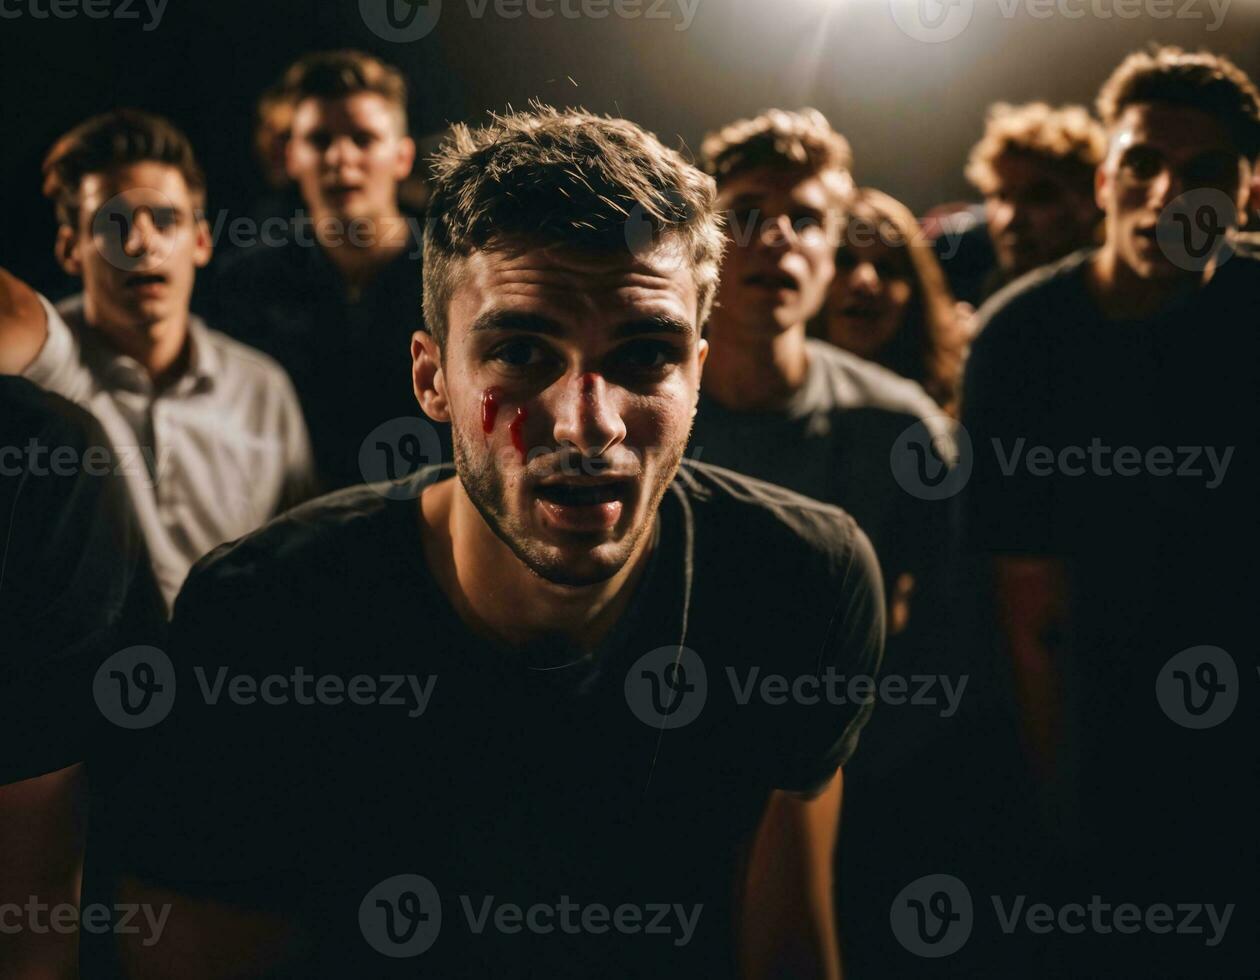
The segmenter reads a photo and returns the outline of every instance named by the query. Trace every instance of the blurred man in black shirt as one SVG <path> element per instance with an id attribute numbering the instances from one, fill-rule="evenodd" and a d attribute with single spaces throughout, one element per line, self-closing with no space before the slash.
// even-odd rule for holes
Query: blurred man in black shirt
<path id="1" fill-rule="evenodd" d="M 32 895 L 47 908 L 78 903 L 83 841 L 83 762 L 117 745 L 92 699 L 93 677 L 104 661 L 118 650 L 135 644 L 163 642 L 165 611 L 130 500 L 106 435 L 90 413 L 18 377 L 0 374 L 0 891 L 0 907 L 6 907 L 2 972 L 16 976 L 75 976 L 76 934 L 48 928 L 48 922 L 13 920 L 11 905 L 25 906 Z M 38 296 L 0 269 L 0 320 L 42 318 Z"/>
<path id="2" fill-rule="evenodd" d="M 412 172 L 416 150 L 407 128 L 407 87 L 400 72 L 372 57 L 352 50 L 307 55 L 286 71 L 279 95 L 293 107 L 286 162 L 306 207 L 279 243 L 264 225 L 256 243 L 224 263 L 207 300 L 219 323 L 230 324 L 245 341 L 273 355 L 290 373 L 305 411 L 319 474 L 328 489 L 398 473 L 365 471 L 360 452 L 371 435 L 397 442 L 401 432 L 436 428 L 442 458 L 449 460 L 449 429 L 421 419 L 405 385 L 406 354 L 412 332 L 421 326 L 422 276 L 418 218 L 399 210 L 398 185 Z M 373 432 L 396 419 L 405 419 L 382 434 Z"/>
<path id="3" fill-rule="evenodd" d="M 1235 921 L 1254 921 L 1256 711 L 1229 701 L 1255 688 L 1254 616 L 1249 588 L 1257 545 L 1254 388 L 1257 365 L 1256 301 L 1260 293 L 1260 263 L 1230 252 L 1228 231 L 1243 215 L 1260 138 L 1260 94 L 1241 70 L 1224 58 L 1165 49 L 1129 56 L 1105 84 L 1098 99 L 1110 146 L 1096 179 L 1097 199 L 1106 216 L 1106 242 L 1028 277 L 983 307 L 967 373 L 963 417 L 976 453 L 967 509 L 969 539 L 992 558 L 997 610 L 1033 765 L 1055 809 L 1052 829 L 1079 863 L 1062 884 L 1080 895 L 1101 892 L 1133 901 L 1237 903 Z M 1254 931 L 1235 925 L 1219 945 L 1206 948 L 1200 935 L 1144 936 L 1139 949 L 1115 935 L 1080 956 L 1096 970 L 1123 961 L 1126 975 L 1234 975 L 1255 965 Z"/>

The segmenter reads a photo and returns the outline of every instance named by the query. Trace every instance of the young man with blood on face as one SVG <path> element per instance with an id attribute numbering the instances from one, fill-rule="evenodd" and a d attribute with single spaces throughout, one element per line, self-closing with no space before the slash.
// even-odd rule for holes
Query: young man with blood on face
<path id="1" fill-rule="evenodd" d="M 407 484 L 343 489 L 212 555 L 199 567 L 176 605 L 172 658 L 185 671 L 291 675 L 297 663 L 323 676 L 422 678 L 430 694 L 410 711 L 386 703 L 231 704 L 181 696 L 151 758 L 152 796 L 136 802 L 136 840 L 122 843 L 134 873 L 123 892 L 173 903 L 164 941 L 145 950 L 123 937 L 134 976 L 225 974 L 246 964 L 321 976 L 414 974 L 417 966 L 458 977 L 733 976 L 837 977 L 839 968 L 829 889 L 841 777 L 871 706 L 825 696 L 826 675 L 875 674 L 884 640 L 884 603 L 878 566 L 866 537 L 842 510 L 706 464 L 682 464 L 708 346 L 700 335 L 715 292 L 723 241 L 713 181 L 630 122 L 538 106 L 474 130 L 460 126 L 435 160 L 436 180 L 425 244 L 425 322 L 412 341 L 414 391 L 425 413 L 452 426 L 455 465 L 423 469 Z M 659 902 L 688 912 L 686 929 L 632 927 Z M 394 941 L 419 930 L 425 949 L 409 960 Z M 811 696 L 781 696 L 759 684 L 768 674 Z"/>

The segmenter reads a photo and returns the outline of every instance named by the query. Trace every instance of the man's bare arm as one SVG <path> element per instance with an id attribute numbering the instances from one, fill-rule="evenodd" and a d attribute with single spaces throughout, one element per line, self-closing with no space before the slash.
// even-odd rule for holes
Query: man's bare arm
<path id="1" fill-rule="evenodd" d="M 833 864 L 842 795 L 842 773 L 838 771 L 822 792 L 809 800 L 779 791 L 772 794 L 752 846 L 743 905 L 740 914 L 739 948 L 743 980 L 789 977 L 800 980 L 838 980 L 841 975 L 838 940 L 836 935 L 833 890 Z"/>
<path id="2" fill-rule="evenodd" d="M 136 931 L 118 934 L 119 958 L 125 980 L 166 980 L 175 976 L 185 980 L 238 980 L 284 975 L 284 967 L 292 966 L 301 947 L 301 930 L 290 917 L 189 895 L 128 877 L 120 884 L 117 901 L 142 908 L 146 913 L 138 918 L 144 924 Z"/>
<path id="3" fill-rule="evenodd" d="M 20 980 L 34 977 L 77 978 L 77 935 L 44 927 L 35 930 L 29 922 L 13 931 L 13 905 L 24 909 L 32 899 L 46 909 L 64 905 L 78 906 L 83 847 L 82 812 L 83 766 L 75 766 L 0 787 L 0 907 L 9 906 L 8 924 L 3 940 L 4 955 L 0 956 L 0 980 Z"/>
<path id="4" fill-rule="evenodd" d="M 1068 626 L 1067 577 L 1061 561 L 1041 557 L 1000 557 L 994 559 L 994 584 L 1000 635 L 1010 661 L 1026 744 L 1035 773 L 1043 783 L 1052 782 L 1060 767 L 1059 751 L 1062 734 L 1062 649 Z"/>
<path id="5" fill-rule="evenodd" d="M 46 313 L 34 290 L 6 270 L 0 268 L 0 374 L 19 375 L 35 360 L 43 346 L 47 335 Z"/>

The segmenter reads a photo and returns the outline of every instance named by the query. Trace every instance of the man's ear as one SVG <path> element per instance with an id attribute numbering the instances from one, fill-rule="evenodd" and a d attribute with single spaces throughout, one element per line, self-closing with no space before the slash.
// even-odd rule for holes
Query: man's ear
<path id="1" fill-rule="evenodd" d="M 703 338 L 698 341 L 697 348 L 698 365 L 700 370 L 700 376 L 702 380 L 704 366 L 709 350 L 709 342 Z M 700 390 L 700 386 L 698 385 L 693 399 L 692 418 L 696 416 L 698 409 Z"/>
<path id="2" fill-rule="evenodd" d="M 1105 216 L 1108 212 L 1108 197 L 1110 190 L 1110 178 L 1108 172 L 1109 159 L 1105 159 L 1096 167 L 1094 178 L 1094 199 L 1098 208 Z"/>
<path id="3" fill-rule="evenodd" d="M 411 345 L 413 389 L 420 407 L 429 418 L 439 422 L 447 422 L 451 420 L 440 347 L 433 335 L 426 331 L 415 331 L 412 337 Z"/>
<path id="4" fill-rule="evenodd" d="M 195 223 L 195 242 L 193 255 L 196 268 L 203 268 L 207 266 L 213 254 L 213 241 L 211 231 L 208 223 L 203 215 L 199 214 Z"/>
<path id="5" fill-rule="evenodd" d="M 400 140 L 397 153 L 395 175 L 395 179 L 401 181 L 411 175 L 417 154 L 416 145 L 413 139 L 407 137 Z"/>
<path id="6" fill-rule="evenodd" d="M 80 239 L 75 229 L 66 224 L 60 224 L 58 230 L 54 247 L 55 256 L 62 269 L 68 274 L 77 278 L 82 278 L 82 263 L 79 252 Z"/>

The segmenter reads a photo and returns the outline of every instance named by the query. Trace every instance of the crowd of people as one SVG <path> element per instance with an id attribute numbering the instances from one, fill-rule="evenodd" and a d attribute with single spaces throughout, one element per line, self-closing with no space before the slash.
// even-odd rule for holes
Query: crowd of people
<path id="1" fill-rule="evenodd" d="M 996 104 L 964 168 L 983 204 L 946 204 L 920 217 L 881 188 L 854 184 L 854 149 L 819 111 L 772 109 L 713 129 L 691 161 L 630 121 L 538 105 L 454 127 L 426 168 L 409 133 L 406 79 L 381 59 L 348 50 L 305 55 L 258 101 L 257 153 L 269 190 L 245 218 L 256 241 L 223 249 L 206 218 L 207 181 L 188 139 L 171 120 L 125 108 L 88 119 L 54 142 L 43 164 L 60 265 L 82 288 L 56 303 L 0 269 L 0 603 L 7 640 L 0 658 L 0 977 L 99 977 L 386 976 L 395 968 L 458 977 L 1231 976 L 1254 962 L 1256 711 L 1213 706 L 1250 693 L 1247 569 L 1256 544 L 1254 375 L 1260 271 L 1243 234 L 1260 145 L 1260 91 L 1228 58 L 1161 47 L 1126 57 L 1091 107 Z M 1002 902 L 1084 903 L 1094 896 L 1144 909 L 1195 902 L 1238 909 L 1215 943 L 1188 932 L 1003 928 Z M 164 910 L 158 931 L 10 928 L 27 900 Z M 929 947 L 965 917 L 971 941 L 947 954 Z M 903 896 L 933 874 L 965 884 L 966 914 L 950 884 Z M 661 930 L 641 926 L 662 902 Z"/>

